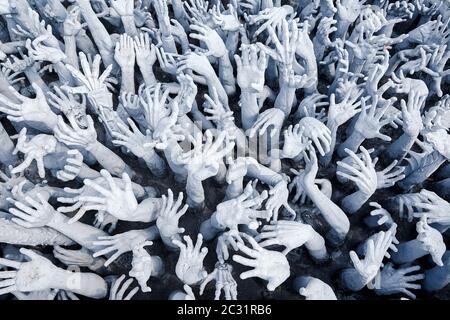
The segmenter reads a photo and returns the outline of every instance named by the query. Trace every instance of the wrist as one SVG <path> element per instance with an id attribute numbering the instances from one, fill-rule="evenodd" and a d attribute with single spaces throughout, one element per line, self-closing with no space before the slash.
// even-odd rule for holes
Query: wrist
<path id="1" fill-rule="evenodd" d="M 307 195 L 311 198 L 311 196 L 309 195 L 313 195 L 313 196 L 318 193 L 321 192 L 318 186 L 314 183 L 312 184 L 304 184 L 304 186 L 303 186 Z"/>
<path id="2" fill-rule="evenodd" d="M 57 124 L 58 120 L 57 115 L 52 112 L 50 112 L 47 118 L 46 123 L 46 124 L 51 131 L 53 131 L 57 126 Z"/>
<path id="3" fill-rule="evenodd" d="M 66 216 L 59 212 L 55 210 L 54 210 L 52 219 L 47 223 L 47 226 L 53 229 L 58 230 L 60 226 L 65 224 L 69 219 Z"/>
<path id="4" fill-rule="evenodd" d="M 337 132 L 337 130 L 339 126 L 339 125 L 334 119 L 330 119 L 330 117 L 327 121 L 327 126 L 330 130 L 332 133 L 332 134 Z"/>
<path id="5" fill-rule="evenodd" d="M 210 219 L 210 225 L 214 228 L 220 231 L 225 230 L 226 228 L 226 226 L 221 224 L 217 219 L 217 212 L 214 212 Z"/>
<path id="6" fill-rule="evenodd" d="M 219 63 L 222 64 L 227 63 L 229 64 L 230 62 L 228 54 L 228 51 L 225 47 L 224 50 L 219 56 L 215 56 L 219 59 Z"/>
<path id="7" fill-rule="evenodd" d="M 90 152 L 94 155 L 98 152 L 103 145 L 97 140 L 96 140 L 89 143 L 85 146 L 85 149 Z"/>
<path id="8" fill-rule="evenodd" d="M 352 143 L 352 146 L 356 146 L 351 148 L 352 151 L 356 151 L 356 150 L 361 143 L 364 142 L 365 138 L 363 134 L 355 128 L 351 135 L 350 135 L 349 139 Z"/>
<path id="9" fill-rule="evenodd" d="M 65 43 L 69 41 L 75 41 L 75 35 L 77 34 L 72 33 L 69 31 L 65 32 L 67 31 L 64 30 L 63 38 Z"/>
<path id="10" fill-rule="evenodd" d="M 134 59 L 131 59 L 131 57 L 126 60 L 126 63 L 122 64 L 120 64 L 120 66 L 123 78 L 124 77 L 134 76 Z"/>
<path id="11" fill-rule="evenodd" d="M 52 275 L 51 280 L 52 278 L 52 284 L 51 282 L 50 288 L 61 289 L 65 289 L 69 287 L 70 285 L 70 277 L 74 275 L 74 272 L 69 271 L 61 268 L 56 267 L 54 269 L 51 273 Z"/>
<path id="12" fill-rule="evenodd" d="M 203 203 L 205 199 L 204 192 L 202 184 L 202 180 L 201 180 L 197 178 L 192 174 L 188 174 L 186 185 L 186 191 L 188 195 L 188 200 L 192 206 L 197 206 L 203 204 Z"/>

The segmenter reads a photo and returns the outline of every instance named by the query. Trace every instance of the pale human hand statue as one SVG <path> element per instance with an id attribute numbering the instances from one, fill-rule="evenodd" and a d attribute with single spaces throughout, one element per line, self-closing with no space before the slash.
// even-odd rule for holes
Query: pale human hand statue
<path id="1" fill-rule="evenodd" d="M 198 40 L 204 43 L 207 48 L 204 53 L 207 56 L 213 56 L 217 58 L 223 57 L 225 55 L 229 53 L 222 39 L 217 32 L 206 25 L 198 22 L 190 26 L 191 32 L 190 37 Z"/>
<path id="2" fill-rule="evenodd" d="M 203 236 L 198 233 L 197 240 L 195 247 L 192 241 L 190 236 L 184 236 L 183 238 L 186 243 L 185 244 L 178 240 L 173 240 L 173 244 L 180 248 L 180 255 L 175 270 L 177 277 L 187 285 L 193 285 L 198 283 L 202 281 L 206 278 L 208 274 L 203 265 L 203 261 L 207 254 L 209 250 L 205 247 L 201 248 L 203 243 Z"/>
<path id="3" fill-rule="evenodd" d="M 233 260 L 238 263 L 252 268 L 254 269 L 241 273 L 240 278 L 244 280 L 253 277 L 257 277 L 267 281 L 267 288 L 269 291 L 273 291 L 287 279 L 290 275 L 290 270 L 288 261 L 283 253 L 262 248 L 251 236 L 244 234 L 246 240 L 250 243 L 251 247 L 241 243 L 237 243 L 238 249 L 251 258 L 246 258 L 240 255 L 233 255 Z"/>
<path id="4" fill-rule="evenodd" d="M 395 223 L 390 213 L 379 204 L 376 202 L 370 202 L 369 205 L 375 208 L 370 212 L 370 216 L 379 217 L 377 220 L 377 224 L 381 226 L 381 225 L 385 225 L 388 227 L 390 227 Z"/>
<path id="5" fill-rule="evenodd" d="M 147 284 L 148 279 L 152 276 L 155 276 L 161 273 L 162 269 L 162 262 L 160 258 L 156 256 L 150 256 L 144 248 L 145 246 L 149 246 L 154 243 L 151 241 L 146 241 L 133 249 L 133 258 L 131 264 L 132 268 L 129 272 L 130 276 L 135 278 L 139 284 L 142 292 L 151 292 L 152 290 Z"/>
<path id="6" fill-rule="evenodd" d="M 134 221 L 140 218 L 135 216 L 135 211 L 138 205 L 136 198 L 132 189 L 132 184 L 130 178 L 127 173 L 123 173 L 122 178 L 123 182 L 122 186 L 118 185 L 107 170 L 103 169 L 99 172 L 106 180 L 108 183 L 108 187 L 106 188 L 94 180 L 87 179 L 83 180 L 85 185 L 97 191 L 100 194 L 96 196 L 80 196 L 79 201 L 89 203 L 81 209 L 77 213 L 68 223 L 72 223 L 80 219 L 87 210 L 93 210 L 104 211 L 114 216 L 120 220 Z"/>
<path id="7" fill-rule="evenodd" d="M 41 291 L 51 288 L 54 275 L 59 272 L 58 268 L 47 259 L 31 250 L 23 248 L 19 250 L 31 260 L 27 262 L 18 262 L 1 258 L 0 259 L 0 264 L 14 269 L 16 271 L 0 271 L 2 277 L 0 295 L 10 292 L 18 291 L 22 292 Z"/>
<path id="8" fill-rule="evenodd" d="M 71 87 L 63 86 L 68 93 L 82 93 L 87 94 L 88 99 L 97 107 L 103 106 L 104 107 L 112 108 L 112 95 L 108 89 L 108 82 L 110 74 L 112 70 L 112 65 L 108 66 L 100 75 L 100 67 L 101 59 L 100 55 L 96 55 L 92 63 L 89 62 L 86 56 L 82 51 L 79 55 L 80 62 L 83 73 L 70 65 L 66 65 L 66 67 L 79 82 L 79 86 L 75 87 Z"/>
<path id="9" fill-rule="evenodd" d="M 116 43 L 114 56 L 115 60 L 121 68 L 122 70 L 126 69 L 130 69 L 134 68 L 136 56 L 135 51 L 135 43 L 131 37 L 126 34 L 121 34 L 118 42 Z"/>
<path id="10" fill-rule="evenodd" d="M 317 250 L 325 249 L 324 245 L 324 241 L 314 230 L 310 225 L 294 221 L 280 220 L 264 226 L 261 230 L 262 231 L 255 239 L 261 247 L 265 247 L 275 245 L 286 247 L 282 252 L 286 255 L 292 250 L 297 248 L 308 242 L 314 241 L 313 237 L 316 237 L 318 242 L 318 246 L 323 248 L 313 248 Z"/>
<path id="11" fill-rule="evenodd" d="M 47 61 L 53 64 L 60 62 L 66 59 L 66 55 L 58 48 L 49 47 L 42 44 L 48 37 L 47 35 L 42 35 L 33 40 L 29 39 L 26 42 L 26 47 L 28 51 L 29 56 L 36 61 Z"/>
<path id="12" fill-rule="evenodd" d="M 9 90 L 18 102 L 15 102 L 0 93 L 0 111 L 6 113 L 8 120 L 15 122 L 24 122 L 38 129 L 42 129 L 42 124 L 48 130 L 53 128 L 56 124 L 56 115 L 51 111 L 44 94 L 41 88 L 37 84 L 33 83 L 32 86 L 36 93 L 36 98 L 29 98 L 22 95 L 16 91 L 13 87 L 9 87 Z"/>
<path id="13" fill-rule="evenodd" d="M 272 108 L 267 110 L 260 114 L 251 128 L 247 130 L 247 135 L 251 138 L 255 136 L 256 132 L 259 132 L 259 136 L 270 132 L 270 136 L 273 137 L 277 134 L 279 134 L 284 121 L 285 117 L 284 113 L 279 109 L 275 108 Z"/>
<path id="14" fill-rule="evenodd" d="M 27 196 L 23 202 L 10 199 L 10 202 L 16 206 L 9 209 L 10 213 L 15 216 L 12 221 L 23 227 L 28 228 L 33 228 L 47 226 L 51 224 L 55 218 L 56 210 L 50 205 L 42 194 L 40 193 L 36 194 L 37 200 L 36 200 L 29 196 Z"/>
<path id="15" fill-rule="evenodd" d="M 308 147 L 311 143 L 309 139 L 303 136 L 303 132 L 305 131 L 305 127 L 300 125 L 299 123 L 294 126 L 291 125 L 283 132 L 284 136 L 284 142 L 282 152 L 282 158 L 293 158 L 300 154 L 304 150 Z"/>
<path id="16" fill-rule="evenodd" d="M 153 140 L 151 130 L 147 129 L 144 135 L 140 130 L 135 123 L 131 118 L 127 118 L 127 122 L 131 128 L 131 130 L 126 126 L 121 123 L 116 123 L 121 132 L 112 132 L 112 136 L 116 139 L 111 141 L 116 145 L 123 146 L 125 147 L 137 157 L 142 158 L 150 151 L 155 147 L 165 148 L 166 144 Z"/>
<path id="17" fill-rule="evenodd" d="M 414 266 L 405 268 L 401 268 L 395 269 L 392 263 L 389 263 L 384 266 L 379 275 L 379 278 L 376 278 L 374 288 L 375 292 L 379 295 L 388 295 L 393 294 L 400 293 L 404 294 L 412 299 L 416 299 L 416 295 L 410 290 L 414 289 L 417 290 L 421 288 L 421 285 L 413 282 L 424 279 L 424 274 L 415 274 L 411 275 L 410 273 L 419 271 L 421 266 Z"/>
<path id="18" fill-rule="evenodd" d="M 178 161 L 184 164 L 187 170 L 189 175 L 200 181 L 202 181 L 217 174 L 219 167 L 218 159 L 219 161 L 228 154 L 234 146 L 234 142 L 230 141 L 227 136 L 226 132 L 221 132 L 215 139 L 211 131 L 207 130 L 204 135 L 199 133 L 194 137 L 190 136 L 189 139 L 193 145 L 193 150 L 187 152 L 180 155 Z M 205 143 L 203 143 L 203 139 L 206 139 Z"/>
<path id="19" fill-rule="evenodd" d="M 413 213 L 414 217 L 426 217 L 426 221 L 431 224 L 436 223 L 446 226 L 450 225 L 450 203 L 446 201 L 440 197 L 434 192 L 423 189 L 416 196 L 415 201 L 412 201 L 411 205 L 420 210 Z"/>
<path id="20" fill-rule="evenodd" d="M 317 278 L 311 277 L 300 277 L 299 281 L 302 286 L 298 289 L 299 294 L 305 297 L 305 300 L 338 300 L 332 288 L 327 284 L 321 280 Z M 300 279 L 305 278 L 307 279 Z M 303 283 L 306 282 L 306 284 Z"/>
<path id="21" fill-rule="evenodd" d="M 12 154 L 15 154 L 20 151 L 25 155 L 25 159 L 22 163 L 11 170 L 12 174 L 23 172 L 26 168 L 30 166 L 33 160 L 35 160 L 38 168 L 38 173 L 41 178 L 45 178 L 45 170 L 43 158 L 48 154 L 56 151 L 57 141 L 54 136 L 44 134 L 40 134 L 33 137 L 27 142 L 27 130 L 25 126 L 20 132 L 17 137 L 17 143 L 15 148 Z"/>
<path id="22" fill-rule="evenodd" d="M 374 238 L 367 241 L 366 253 L 364 259 L 361 260 L 358 256 L 355 251 L 350 251 L 350 257 L 354 267 L 359 274 L 364 284 L 369 283 L 377 274 L 384 258 L 394 239 L 397 225 L 393 225 L 387 232 L 382 231 L 376 234 Z"/>
<path id="23" fill-rule="evenodd" d="M 48 98 L 48 102 L 50 106 L 61 111 L 67 118 L 74 118 L 78 125 L 83 128 L 87 127 L 86 100 L 84 95 L 81 96 L 81 102 L 79 98 L 78 100 L 79 95 L 74 95 L 70 93 L 64 93 L 59 87 L 55 86 L 54 89 L 55 93 L 51 92 L 47 92 Z"/>
<path id="24" fill-rule="evenodd" d="M 421 219 L 417 222 L 416 226 L 416 230 L 418 233 L 417 240 L 421 241 L 423 246 L 430 254 L 434 262 L 439 266 L 443 266 L 442 257 L 446 250 L 446 246 L 443 240 L 441 233 L 437 230 L 428 225 L 426 219 L 426 215 L 423 215 Z"/>
<path id="25" fill-rule="evenodd" d="M 267 57 L 265 52 L 261 50 L 255 45 L 241 45 L 241 56 L 237 55 L 234 56 L 236 62 L 237 72 L 237 82 L 242 91 L 255 93 L 258 92 L 262 92 L 264 85 L 265 79 L 264 75 L 267 65 Z"/>
<path id="26" fill-rule="evenodd" d="M 102 236 L 98 237 L 98 240 L 92 243 L 96 246 L 105 246 L 105 248 L 99 250 L 93 254 L 94 257 L 98 257 L 104 255 L 111 255 L 104 263 L 105 267 L 107 267 L 124 253 L 131 251 L 141 246 L 148 240 L 148 235 L 140 230 L 132 230 L 111 236 Z"/>
<path id="27" fill-rule="evenodd" d="M 173 129 L 177 121 L 178 113 L 178 104 L 175 100 L 171 105 L 167 104 L 169 92 L 168 88 L 162 91 L 160 82 L 153 88 L 146 88 L 143 95 L 139 98 L 144 111 L 144 115 L 150 129 L 152 138 L 160 143 L 159 147 L 163 148 L 167 141 L 173 137 L 178 140 L 182 139 L 173 133 Z"/>
<path id="28" fill-rule="evenodd" d="M 234 251 L 238 251 L 237 243 L 239 242 L 245 244 L 238 230 L 233 229 L 228 231 L 221 234 L 217 239 L 216 254 L 220 263 L 222 263 L 229 259 L 229 246 L 231 246 Z"/>
<path id="29" fill-rule="evenodd" d="M 101 258 L 94 258 L 89 250 L 83 248 L 79 250 L 72 250 L 64 248 L 60 246 L 54 246 L 53 254 L 55 258 L 56 258 L 68 266 L 74 266 L 87 267 L 93 270 L 100 265 L 102 265 L 103 261 Z"/>
<path id="30" fill-rule="evenodd" d="M 372 195 L 375 191 L 377 187 L 377 174 L 375 170 L 374 162 L 371 158 L 369 153 L 364 147 L 360 147 L 362 154 L 361 158 L 354 153 L 350 150 L 346 149 L 347 154 L 351 157 L 353 164 L 354 165 L 350 165 L 342 161 L 338 161 L 338 165 L 343 169 L 339 169 L 336 173 L 338 175 L 354 182 L 358 187 L 361 192 L 368 196 Z"/>
<path id="31" fill-rule="evenodd" d="M 269 197 L 265 205 L 267 210 L 271 213 L 273 219 L 277 222 L 280 209 L 283 207 L 286 209 L 290 216 L 296 217 L 296 213 L 291 207 L 288 202 L 289 192 L 286 181 L 281 180 L 274 186 L 269 190 Z"/>
<path id="32" fill-rule="evenodd" d="M 183 199 L 183 194 L 184 193 L 180 192 L 175 203 L 174 200 L 174 196 L 172 190 L 168 188 L 168 196 L 162 195 L 162 202 L 160 212 L 156 221 L 156 225 L 158 228 L 161 237 L 166 245 L 173 247 L 173 240 L 181 240 L 180 234 L 184 233 L 185 229 L 179 226 L 179 220 L 186 212 L 188 208 L 187 204 L 181 207 Z"/>
<path id="33" fill-rule="evenodd" d="M 224 263 L 223 264 L 218 262 L 215 267 L 214 271 L 209 274 L 202 282 L 200 288 L 200 295 L 202 295 L 206 286 L 210 281 L 215 280 L 216 284 L 215 295 L 215 300 L 219 300 L 223 290 L 226 301 L 227 300 L 237 300 L 237 282 L 233 279 L 232 272 L 233 268 L 230 264 Z"/>
<path id="34" fill-rule="evenodd" d="M 355 124 L 355 131 L 362 135 L 366 139 L 378 138 L 387 141 L 391 141 L 391 137 L 390 137 L 385 134 L 380 133 L 381 128 L 391 122 L 391 119 L 383 119 L 383 116 L 387 109 L 389 105 L 387 104 L 383 107 L 378 108 L 376 101 L 369 106 L 368 107 L 363 99 L 362 104 L 361 111 L 358 118 L 357 122 Z"/>
<path id="35" fill-rule="evenodd" d="M 73 116 L 68 118 L 70 125 L 66 124 L 61 116 L 58 116 L 57 125 L 54 130 L 54 135 L 58 141 L 63 143 L 70 147 L 81 147 L 89 151 L 91 149 L 96 145 L 97 141 L 97 133 L 94 126 L 94 122 L 90 115 L 86 116 L 87 123 L 86 127 L 82 127 L 79 123 L 78 124 Z"/>
<path id="36" fill-rule="evenodd" d="M 267 191 L 262 192 L 258 197 L 252 197 L 254 190 L 251 182 L 249 182 L 241 195 L 236 198 L 225 201 L 217 205 L 216 211 L 213 216 L 214 218 L 214 223 L 222 229 L 227 228 L 231 230 L 237 230 L 239 225 L 247 225 L 252 229 L 257 229 L 259 225 L 258 219 L 264 219 L 268 220 L 271 216 L 270 212 L 266 210 L 258 210 L 258 208 L 268 196 Z"/>
<path id="37" fill-rule="evenodd" d="M 321 122 L 314 118 L 310 117 L 305 117 L 300 120 L 299 124 L 303 131 L 303 136 L 311 140 L 313 144 L 318 151 L 322 156 L 330 151 L 331 139 L 331 134 L 330 129 Z"/>
<path id="38" fill-rule="evenodd" d="M 284 5 L 286 6 L 267 8 L 261 11 L 256 15 L 251 15 L 249 18 L 249 23 L 252 24 L 262 23 L 255 32 L 254 36 L 257 36 L 268 28 L 269 26 L 275 30 L 280 29 L 282 25 L 282 23 L 289 15 L 293 14 L 293 8 L 288 5 Z"/>

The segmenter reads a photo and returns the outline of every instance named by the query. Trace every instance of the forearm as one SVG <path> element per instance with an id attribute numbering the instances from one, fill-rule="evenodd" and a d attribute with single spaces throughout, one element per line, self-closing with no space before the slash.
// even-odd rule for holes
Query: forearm
<path id="1" fill-rule="evenodd" d="M 405 133 L 403 133 L 397 140 L 388 146 L 387 151 L 387 153 L 390 159 L 398 159 L 398 160 L 402 159 L 411 148 L 413 145 L 417 136 L 411 136 Z"/>
<path id="2" fill-rule="evenodd" d="M 134 65 L 132 66 L 121 67 L 121 92 L 128 92 L 135 93 L 134 69 L 134 68 Z"/>
<path id="3" fill-rule="evenodd" d="M 228 108 L 229 104 L 228 103 L 228 96 L 220 81 L 217 76 L 215 72 L 213 72 L 213 73 L 208 76 L 210 77 L 207 77 L 207 81 L 206 85 L 208 86 L 208 93 L 211 97 L 214 96 L 213 88 L 215 89 L 220 100 L 225 107 Z"/>
<path id="4" fill-rule="evenodd" d="M 315 38 L 313 42 L 314 46 L 314 50 L 315 56 L 317 61 L 322 61 L 324 55 L 325 49 L 326 48 L 324 44 L 323 44 Z"/>
<path id="5" fill-rule="evenodd" d="M 409 263 L 414 261 L 428 254 L 428 251 L 425 250 L 422 242 L 418 240 L 414 239 L 414 240 L 403 242 L 397 245 L 396 246 L 398 250 L 397 252 L 392 252 L 391 259 L 394 263 L 398 264 Z"/>
<path id="6" fill-rule="evenodd" d="M 336 141 L 338 126 L 335 124 L 331 122 L 328 122 L 327 125 L 331 132 L 331 137 L 330 150 L 325 156 L 320 159 L 320 163 L 324 166 L 328 166 L 332 158 L 334 151 L 336 143 Z"/>
<path id="7" fill-rule="evenodd" d="M 233 199 L 237 197 L 243 193 L 243 177 L 240 178 L 233 181 L 229 184 L 228 185 L 226 190 L 226 194 L 225 198 L 228 199 Z"/>
<path id="8" fill-rule="evenodd" d="M 99 53 L 95 45 L 90 38 L 83 29 L 76 35 L 76 45 L 79 50 L 83 52 L 87 55 L 91 54 L 90 55 L 94 56 L 94 55 Z"/>
<path id="9" fill-rule="evenodd" d="M 67 290 L 72 292 L 78 294 L 88 297 L 98 299 L 105 297 L 108 293 L 108 289 L 106 281 L 98 275 L 94 273 L 90 273 L 74 272 L 58 268 L 54 273 L 52 278 L 53 282 L 50 288 Z"/>
<path id="10" fill-rule="evenodd" d="M 177 54 L 177 51 L 175 43 L 173 36 L 169 33 L 170 34 L 164 35 L 164 34 L 161 36 L 163 49 L 167 53 L 172 53 Z"/>
<path id="11" fill-rule="evenodd" d="M 234 95 L 236 91 L 235 82 L 235 76 L 234 78 L 233 68 L 228 55 L 228 51 L 225 55 L 219 58 L 219 75 L 221 82 L 223 85 L 225 90 L 228 95 Z"/>
<path id="12" fill-rule="evenodd" d="M 328 258 L 328 255 L 326 247 L 324 238 L 318 233 L 314 230 L 312 230 L 310 239 L 309 240 L 305 242 L 305 246 L 312 257 L 318 260 L 324 260 Z"/>
<path id="13" fill-rule="evenodd" d="M 12 153 L 15 147 L 13 142 L 1 123 L 0 124 L 0 162 L 6 165 L 14 165 L 14 164 L 17 160 L 17 155 Z"/>
<path id="14" fill-rule="evenodd" d="M 103 61 L 104 65 L 114 64 L 113 51 L 113 45 L 109 34 L 102 22 L 98 18 L 93 10 L 89 1 L 83 0 L 77 0 L 77 4 L 79 5 L 82 15 L 87 24 L 96 45 L 99 50 L 101 56 Z"/>
<path id="15" fill-rule="evenodd" d="M 58 62 L 53 64 L 56 72 L 58 74 L 59 82 L 65 85 L 69 85 L 73 83 L 73 78 L 71 73 L 65 66 L 62 62 Z"/>
<path id="16" fill-rule="evenodd" d="M 308 87 L 304 88 L 305 92 L 306 93 L 311 94 L 317 91 L 318 78 L 318 74 L 317 61 L 315 56 L 312 55 L 304 58 L 305 64 L 305 69 L 306 73 L 310 79 L 315 79 L 313 83 Z"/>
<path id="17" fill-rule="evenodd" d="M 42 90 L 45 93 L 50 91 L 49 87 L 47 85 L 40 76 L 36 69 L 35 70 L 34 66 L 31 66 L 24 71 L 25 76 L 26 76 L 30 83 L 34 83 L 38 85 Z"/>
<path id="18" fill-rule="evenodd" d="M 150 150 L 147 154 L 144 155 L 143 159 L 150 170 L 155 176 L 159 177 L 163 176 L 166 172 L 166 166 L 164 161 L 154 150 Z"/>
<path id="19" fill-rule="evenodd" d="M 78 70 L 79 68 L 78 57 L 76 49 L 77 49 L 76 42 L 76 38 L 73 36 L 64 36 L 65 50 L 66 59 L 66 63 L 72 66 Z"/>
<path id="20" fill-rule="evenodd" d="M 363 68 L 366 61 L 367 60 L 363 59 L 353 58 L 351 63 L 349 65 L 349 71 L 356 74 L 359 73 L 361 73 Z"/>
<path id="21" fill-rule="evenodd" d="M 261 182 L 266 184 L 270 186 L 274 186 L 278 183 L 284 180 L 282 175 L 263 165 L 259 163 L 255 162 L 256 163 L 252 163 L 247 166 L 247 176 L 251 177 L 252 178 L 256 178 Z"/>
<path id="22" fill-rule="evenodd" d="M 341 274 L 341 280 L 346 289 L 348 290 L 355 291 L 353 292 L 359 291 L 364 288 L 366 284 L 360 274 L 353 268 L 345 269 Z"/>
<path id="23" fill-rule="evenodd" d="M 351 24 L 352 23 L 344 19 L 338 19 L 337 24 L 337 29 L 334 35 L 334 39 L 345 39 L 347 34 L 347 32 Z"/>
<path id="24" fill-rule="evenodd" d="M 204 191 L 202 183 L 202 181 L 195 178 L 188 174 L 186 185 L 186 191 L 188 198 L 189 205 L 196 206 L 201 206 L 204 202 L 205 198 Z"/>
<path id="25" fill-rule="evenodd" d="M 95 170 L 90 168 L 90 167 L 83 163 L 80 169 L 80 171 L 77 177 L 80 179 L 84 180 L 85 179 L 94 179 L 99 177 L 102 175 L 97 171 Z"/>
<path id="26" fill-rule="evenodd" d="M 350 223 L 348 218 L 344 212 L 336 204 L 320 191 L 320 189 L 315 185 L 314 185 L 306 189 L 306 192 L 308 196 L 314 204 L 320 211 L 322 215 L 327 222 L 330 226 L 336 233 L 339 238 L 339 240 L 343 240 L 346 236 L 348 232 L 350 227 Z"/>
<path id="27" fill-rule="evenodd" d="M 90 147 L 89 150 L 99 163 L 104 168 L 114 175 L 119 176 L 124 172 L 128 172 L 131 173 L 132 171 L 122 159 L 112 151 L 102 144 L 100 142 L 96 141 L 93 146 Z"/>
<path id="28" fill-rule="evenodd" d="M 55 216 L 48 226 L 53 229 L 59 232 L 84 247 L 94 252 L 98 251 L 99 247 L 92 244 L 99 238 L 97 237 L 107 236 L 109 235 L 105 232 L 92 226 L 82 223 L 78 221 L 68 224 L 69 218 L 59 212 L 55 212 Z"/>
<path id="29" fill-rule="evenodd" d="M 213 222 L 213 220 L 215 221 L 214 213 L 213 216 L 202 223 L 200 227 L 200 233 L 202 234 L 203 238 L 205 241 L 209 241 L 213 239 L 217 236 L 217 234 L 224 230 L 226 228 L 218 227 L 217 222 Z"/>
<path id="30" fill-rule="evenodd" d="M 274 106 L 279 109 L 283 111 L 286 117 L 288 117 L 291 112 L 292 107 L 295 97 L 295 88 L 291 88 L 286 85 L 281 85 L 280 91 L 276 98 Z"/>
<path id="31" fill-rule="evenodd" d="M 134 37 L 138 35 L 137 29 L 135 24 L 134 17 L 133 15 L 121 16 L 121 20 L 123 24 L 124 28 L 126 34 L 132 37 Z"/>
<path id="32" fill-rule="evenodd" d="M 23 246 L 51 246 L 60 245 L 65 246 L 72 245 L 75 243 L 71 239 L 53 229 L 45 227 L 31 228 L 30 229 L 22 227 L 12 221 L 2 218 L 0 221 L 0 242 Z"/>
<path id="33" fill-rule="evenodd" d="M 257 119 L 259 114 L 259 107 L 257 101 L 257 97 L 256 93 L 252 93 L 243 91 L 241 94 L 241 118 L 243 129 L 247 130 L 251 128 Z"/>
<path id="34" fill-rule="evenodd" d="M 228 49 L 228 53 L 230 58 L 233 57 L 236 52 L 238 48 L 239 40 L 239 31 L 231 32 L 232 31 L 228 32 L 227 38 L 225 44 L 226 48 Z"/>
<path id="35" fill-rule="evenodd" d="M 150 222 L 155 221 L 158 217 L 159 211 L 161 208 L 162 202 L 162 198 L 147 198 L 142 201 L 138 206 L 136 210 L 132 213 L 132 217 L 127 221 L 146 222 Z"/>
<path id="36" fill-rule="evenodd" d="M 153 87 L 155 84 L 156 86 L 157 81 L 153 71 L 152 66 L 147 64 L 144 62 L 140 63 L 138 63 L 139 68 L 144 79 L 144 81 L 147 87 Z"/>
<path id="37" fill-rule="evenodd" d="M 348 213 L 352 214 L 356 212 L 361 208 L 364 203 L 368 201 L 371 195 L 367 195 L 361 191 L 357 191 L 347 196 L 343 199 L 341 204 L 343 209 Z"/>
<path id="38" fill-rule="evenodd" d="M 346 149 L 348 149 L 354 152 L 356 152 L 360 145 L 364 142 L 365 138 L 362 134 L 355 130 L 353 130 L 353 131 L 349 137 L 341 144 L 338 150 L 338 154 L 342 157 L 346 156 L 345 148 Z"/>

